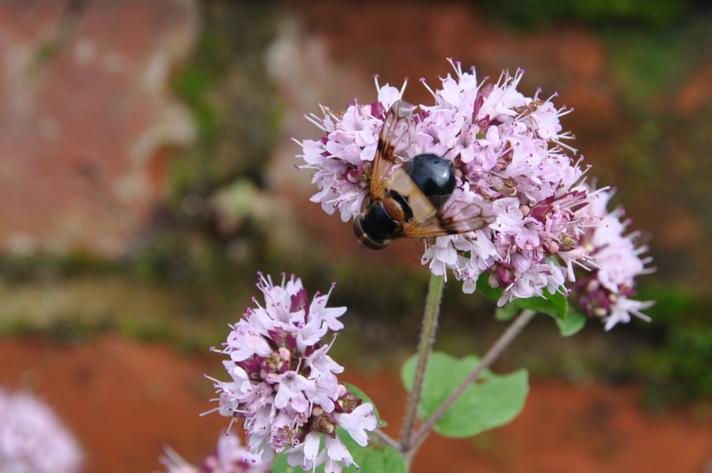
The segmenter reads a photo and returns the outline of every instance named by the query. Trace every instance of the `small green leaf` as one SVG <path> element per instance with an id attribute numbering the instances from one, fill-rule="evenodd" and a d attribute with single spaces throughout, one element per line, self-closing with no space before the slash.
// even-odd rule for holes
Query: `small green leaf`
<path id="1" fill-rule="evenodd" d="M 478 380 L 468 388 L 435 425 L 435 430 L 445 436 L 457 438 L 472 436 L 487 430 L 504 425 L 516 417 L 522 411 L 528 392 L 528 373 L 522 369 L 506 375 L 497 375 L 488 370 L 484 371 Z M 434 352 L 431 357 L 426 371 L 423 391 L 419 408 L 420 419 L 427 419 L 447 398 L 481 361 L 473 356 L 458 359 L 443 353 Z M 404 365 L 401 373 L 402 379 L 407 389 L 411 389 L 415 371 L 416 357 L 412 357 Z"/>
<path id="2" fill-rule="evenodd" d="M 400 453 L 391 447 L 386 445 L 380 445 L 371 444 L 366 447 L 362 447 L 352 440 L 348 433 L 339 427 L 336 432 L 353 457 L 354 461 L 360 468 L 360 469 L 353 465 L 342 470 L 346 473 L 368 472 L 379 473 L 406 473 L 406 465 Z M 276 456 L 272 463 L 271 473 L 296 473 L 305 471 L 300 467 L 291 467 L 288 463 L 287 454 L 283 453 Z M 324 467 L 323 465 L 316 469 L 316 473 L 324 473 Z"/>
<path id="3" fill-rule="evenodd" d="M 562 320 L 566 319 L 568 308 L 568 302 L 566 296 L 557 292 L 553 294 L 546 294 L 542 297 L 535 297 L 524 299 L 515 299 L 509 304 L 515 308 L 520 309 L 528 309 L 551 315 Z M 497 301 L 501 297 L 503 290 L 500 288 L 494 288 L 489 285 L 489 273 L 483 273 L 478 277 L 477 284 L 477 290 L 486 298 Z M 499 315 L 502 317 L 507 317 L 511 318 L 511 313 L 507 311 Z M 508 320 L 504 318 L 500 320 Z"/>
<path id="4" fill-rule="evenodd" d="M 489 281 L 489 274 L 485 272 L 481 274 L 478 278 L 476 285 L 477 290 L 485 297 L 491 300 L 497 301 L 500 297 L 503 291 L 501 288 L 494 288 L 490 286 Z"/>
<path id="5" fill-rule="evenodd" d="M 587 317 L 569 306 L 569 310 L 567 318 L 563 320 L 557 318 L 555 321 L 559 328 L 560 334 L 564 337 L 568 337 L 574 335 L 584 328 L 587 320 Z"/>
<path id="6" fill-rule="evenodd" d="M 547 294 L 543 297 L 535 297 L 524 299 L 515 299 L 510 303 L 515 307 L 521 309 L 527 309 L 532 310 L 538 313 L 545 313 L 550 315 L 557 319 L 564 320 L 567 318 L 568 310 L 568 299 L 562 294 L 557 292 L 553 294 Z"/>
<path id="7" fill-rule="evenodd" d="M 407 473 L 407 468 L 405 462 L 400 452 L 388 445 L 372 443 L 367 447 L 361 447 L 353 441 L 346 431 L 340 430 L 339 435 L 342 440 L 349 450 L 360 469 L 353 466 L 344 469 L 343 471 L 349 473 L 363 472 L 384 473 Z"/>
<path id="8" fill-rule="evenodd" d="M 509 320 L 513 318 L 522 310 L 527 309 L 532 310 L 537 313 L 548 314 L 558 320 L 565 320 L 568 315 L 569 303 L 565 296 L 557 292 L 553 294 L 546 294 L 545 297 L 531 297 L 527 299 L 515 299 L 504 307 L 498 308 L 494 315 L 495 319 L 500 320 Z M 490 291 L 495 290 L 490 287 Z"/>
<path id="9" fill-rule="evenodd" d="M 520 313 L 520 309 L 511 304 L 506 305 L 506 306 L 496 309 L 495 314 L 495 320 L 505 321 L 510 320 Z"/>
<path id="10" fill-rule="evenodd" d="M 303 470 L 301 468 L 297 468 L 291 467 L 288 463 L 288 454 L 282 453 L 275 456 L 272 462 L 270 471 L 273 473 L 292 473 L 297 472 Z"/>

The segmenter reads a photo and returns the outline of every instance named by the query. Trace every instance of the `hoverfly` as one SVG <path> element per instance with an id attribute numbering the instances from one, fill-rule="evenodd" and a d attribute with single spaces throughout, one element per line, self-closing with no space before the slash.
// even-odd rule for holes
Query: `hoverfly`
<path id="1" fill-rule="evenodd" d="M 367 248 L 376 250 L 385 248 L 394 238 L 424 238 L 465 233 L 486 227 L 492 220 L 483 214 L 483 210 L 477 203 L 468 203 L 465 208 L 458 209 L 449 202 L 456 185 L 456 172 L 452 161 L 433 154 L 420 154 L 409 159 L 396 155 L 396 145 L 411 138 L 413 107 L 398 101 L 387 111 L 380 135 L 369 178 L 369 194 L 364 201 L 360 215 L 354 219 L 354 233 L 361 244 Z"/>

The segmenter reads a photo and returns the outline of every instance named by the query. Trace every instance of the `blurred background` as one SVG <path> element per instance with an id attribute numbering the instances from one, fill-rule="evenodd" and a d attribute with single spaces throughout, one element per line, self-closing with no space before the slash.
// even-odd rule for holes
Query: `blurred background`
<path id="1" fill-rule="evenodd" d="M 256 271 L 297 273 L 313 291 L 337 282 L 332 302 L 350 307 L 345 332 L 334 346 L 337 359 L 347 365 L 347 378 L 367 391 L 396 432 L 405 396 L 396 376 L 401 362 L 415 349 L 428 271 L 419 265 L 420 242 L 400 242 L 382 253 L 370 252 L 357 246 L 350 227 L 310 202 L 310 176 L 295 169 L 297 148 L 289 137 L 317 137 L 317 130 L 302 117 L 322 103 L 339 110 L 355 97 L 368 102 L 374 97 L 373 74 L 394 85 L 412 79 L 405 98 L 414 103 L 431 99 L 416 79 L 435 81 L 450 70 L 444 58 L 453 57 L 496 79 L 502 69 L 524 68 L 523 92 L 559 93 L 558 103 L 576 109 L 563 119 L 601 184 L 615 186 L 636 228 L 648 236 L 658 272 L 642 279 L 638 297 L 657 300 L 650 325 L 636 321 L 606 334 L 595 322 L 574 338 L 561 338 L 549 317 L 539 317 L 496 368 L 503 371 L 526 366 L 534 379 L 523 415 L 506 427 L 459 442 L 433 437 L 418 456 L 416 471 L 549 472 L 712 471 L 712 185 L 712 13 L 706 2 L 689 0 L 495 0 L 451 2 L 262 2 L 203 0 L 0 0 L 0 386 L 33 390 L 49 402 L 78 437 L 88 454 L 87 472 L 155 471 L 162 446 L 169 444 L 193 462 L 209 453 L 225 420 L 216 415 L 200 419 L 212 390 L 203 373 L 223 377 L 220 359 L 208 351 L 227 336 L 226 324 L 237 320 L 253 294 Z M 503 328 L 489 302 L 463 294 L 454 282 L 447 287 L 437 348 L 456 354 L 481 353 Z"/>

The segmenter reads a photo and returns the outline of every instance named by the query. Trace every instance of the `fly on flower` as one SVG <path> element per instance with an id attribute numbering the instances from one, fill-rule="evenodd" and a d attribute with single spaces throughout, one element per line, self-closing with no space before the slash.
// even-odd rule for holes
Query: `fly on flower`
<path id="1" fill-rule="evenodd" d="M 465 233 L 482 229 L 493 221 L 485 215 L 483 208 L 476 202 L 470 202 L 464 207 L 459 207 L 450 199 L 456 187 L 456 172 L 452 161 L 432 153 L 419 154 L 413 157 L 404 156 L 396 150 L 407 150 L 410 146 L 414 129 L 414 108 L 398 99 L 387 111 L 381 130 L 368 184 L 369 193 L 362 206 L 361 214 L 354 219 L 354 232 L 360 243 L 367 248 L 376 250 L 385 248 L 391 240 L 399 238 L 425 238 Z"/>
<path id="2" fill-rule="evenodd" d="M 587 209 L 604 189 L 592 190 L 586 183 L 589 166 L 568 142 L 575 137 L 564 129 L 559 119 L 572 110 L 554 104 L 555 95 L 527 97 L 517 89 L 524 73 L 504 71 L 496 82 L 478 78 L 475 69 L 464 70 L 459 62 L 449 60 L 454 72 L 440 79 L 441 86 L 433 88 L 421 80 L 436 102 L 430 105 L 408 105 L 403 99 L 406 83 L 399 89 L 376 81 L 377 99 L 370 103 L 351 102 L 343 113 L 332 112 L 328 107 L 320 106 L 321 114 L 309 114 L 306 118 L 323 131 L 320 139 L 295 140 L 302 150 L 297 156 L 303 163 L 299 168 L 312 170 L 312 181 L 319 191 L 310 198 L 329 214 L 339 212 L 342 222 L 352 221 L 357 239 L 368 248 L 381 249 L 397 238 L 424 238 L 426 247 L 421 261 L 437 276 L 454 275 L 466 293 L 473 293 L 481 276 L 486 276 L 490 286 L 503 290 L 497 304 L 502 306 L 514 300 L 569 293 L 576 281 L 575 266 L 597 274 L 596 279 L 609 293 L 590 286 L 576 285 L 579 301 L 587 306 L 586 312 L 605 319 L 609 328 L 616 321 L 628 321 L 630 314 L 640 317 L 641 306 L 628 304 L 632 277 L 615 287 L 606 278 L 610 272 L 597 270 L 604 258 L 616 268 L 613 249 L 607 246 L 596 249 L 588 240 L 600 225 L 600 217 L 590 220 Z M 617 295 L 616 304 L 598 301 L 603 296 Z"/>

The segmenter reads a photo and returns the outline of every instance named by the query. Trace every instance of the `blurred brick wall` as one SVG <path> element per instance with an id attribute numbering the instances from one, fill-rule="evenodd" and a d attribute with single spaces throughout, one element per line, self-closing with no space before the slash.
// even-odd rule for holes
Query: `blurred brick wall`
<path id="1" fill-rule="evenodd" d="M 0 251 L 23 252 L 41 249 L 53 251 L 81 248 L 103 255 L 118 255 L 149 218 L 152 207 L 165 191 L 163 151 L 167 146 L 189 143 L 195 134 L 186 110 L 172 97 L 168 88 L 169 72 L 188 54 L 197 34 L 197 6 L 193 0 L 130 0 L 70 2 L 53 0 L 35 1 L 4 0 L 0 2 Z"/>

